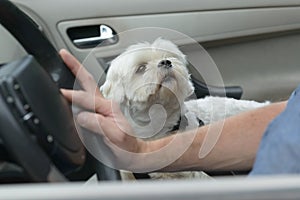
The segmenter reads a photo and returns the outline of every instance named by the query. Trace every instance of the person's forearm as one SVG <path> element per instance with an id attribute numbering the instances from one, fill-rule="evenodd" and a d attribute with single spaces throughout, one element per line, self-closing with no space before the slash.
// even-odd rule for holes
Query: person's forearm
<path id="1" fill-rule="evenodd" d="M 200 158 L 199 155 L 200 148 L 204 145 L 205 138 L 207 133 L 212 134 L 208 132 L 209 126 L 198 128 L 196 136 L 188 149 L 183 154 L 180 158 L 165 168 L 161 169 L 161 171 L 172 171 L 197 169 L 198 170 L 250 170 L 254 162 L 255 156 L 262 136 L 268 124 L 285 108 L 286 102 L 282 102 L 280 103 L 275 103 L 265 107 L 243 113 L 226 119 L 224 123 L 219 122 L 212 124 L 210 128 L 214 128 L 222 126 L 221 129 L 220 135 L 212 149 L 204 157 Z M 181 137 L 182 139 L 178 141 L 184 141 L 186 137 L 192 136 L 192 133 L 187 133 L 182 134 L 161 139 L 161 140 L 149 142 L 147 146 L 147 151 L 154 151 L 159 149 L 171 142 L 174 137 Z M 177 146 L 182 145 L 178 142 Z"/>

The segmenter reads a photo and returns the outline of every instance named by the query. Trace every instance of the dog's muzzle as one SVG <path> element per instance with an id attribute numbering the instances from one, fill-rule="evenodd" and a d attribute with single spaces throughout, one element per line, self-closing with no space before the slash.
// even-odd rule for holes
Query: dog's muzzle
<path id="1" fill-rule="evenodd" d="M 158 67 L 162 67 L 168 69 L 172 67 L 172 62 L 169 60 L 163 60 L 159 62 Z"/>

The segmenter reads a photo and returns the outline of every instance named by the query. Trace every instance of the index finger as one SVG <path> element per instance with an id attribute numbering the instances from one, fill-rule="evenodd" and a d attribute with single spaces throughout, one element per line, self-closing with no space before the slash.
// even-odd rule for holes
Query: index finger
<path id="1" fill-rule="evenodd" d="M 65 49 L 61 49 L 59 53 L 63 60 L 67 66 L 75 76 L 78 80 L 84 90 L 91 92 L 95 92 L 102 96 L 98 88 L 98 86 L 93 77 L 83 66 L 75 57 L 66 50 Z"/>

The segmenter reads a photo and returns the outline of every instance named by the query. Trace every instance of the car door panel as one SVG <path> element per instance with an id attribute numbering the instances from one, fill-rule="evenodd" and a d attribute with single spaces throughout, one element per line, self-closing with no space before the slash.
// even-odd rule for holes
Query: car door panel
<path id="1" fill-rule="evenodd" d="M 40 25 L 57 49 L 68 48 L 81 62 L 89 55 L 93 67 L 86 66 L 92 71 L 96 68 L 101 74 L 105 68 L 103 64 L 119 54 L 129 45 L 146 38 L 153 41 L 160 33 L 144 35 L 140 39 L 138 35 L 134 35 L 130 38 L 120 38 L 116 44 L 94 48 L 91 55 L 91 49 L 80 49 L 73 44 L 67 33 L 69 28 L 104 24 L 114 29 L 118 34 L 137 28 L 152 27 L 160 27 L 174 30 L 189 36 L 204 46 L 216 64 L 226 85 L 241 85 L 244 90 L 244 99 L 269 100 L 275 101 L 286 98 L 299 82 L 298 78 L 300 74 L 298 67 L 299 63 L 297 53 L 300 49 L 298 31 L 300 27 L 300 2 L 291 0 L 283 1 L 254 1 L 244 2 L 231 0 L 223 1 L 212 0 L 200 1 L 193 0 L 183 1 L 173 1 L 169 0 L 159 1 L 150 1 L 143 0 L 131 2 L 122 0 L 112 2 L 104 0 L 90 0 L 86 1 L 74 0 L 70 1 L 46 0 L 41 1 L 29 0 L 15 0 L 19 6 L 32 16 L 35 22 Z M 196 52 L 188 48 L 189 42 L 179 37 L 171 38 L 174 42 L 187 49 L 187 56 Z M 210 84 L 220 84 L 211 80 Z"/>

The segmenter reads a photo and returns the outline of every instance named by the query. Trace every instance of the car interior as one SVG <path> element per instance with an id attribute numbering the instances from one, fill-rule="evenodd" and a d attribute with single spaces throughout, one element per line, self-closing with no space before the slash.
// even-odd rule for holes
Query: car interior
<path id="1" fill-rule="evenodd" d="M 129 183 L 122 182 L 119 171 L 106 166 L 92 156 L 85 148 L 77 131 L 77 126 L 74 122 L 71 107 L 59 92 L 59 88 L 73 88 L 75 79 L 58 55 L 58 51 L 63 48 L 71 52 L 87 69 L 95 78 L 100 86 L 104 83 L 107 70 L 111 61 L 130 45 L 140 42 L 152 41 L 160 37 L 167 38 L 176 44 L 189 60 L 189 68 L 195 88 L 196 97 L 201 98 L 210 95 L 224 96 L 240 99 L 275 102 L 287 99 L 300 82 L 299 58 L 300 46 L 300 1 L 294 0 L 254 0 L 246 2 L 233 0 L 201 0 L 173 1 L 169 0 L 137 1 L 117 0 L 113 1 L 101 0 L 0 0 L 0 160 L 0 199 L 108 199 L 153 199 L 153 191 L 158 191 L 156 195 L 158 199 L 282 199 L 298 199 L 300 195 L 299 184 L 300 178 L 296 176 L 272 177 L 263 177 L 252 179 L 245 178 L 248 172 L 209 172 L 218 181 L 194 180 L 156 182 L 137 175 L 137 181 Z M 52 191 L 58 191 L 50 197 L 46 194 Z M 84 134 L 92 134 L 84 129 L 79 129 Z M 96 175 L 94 183 L 89 179 Z"/>

